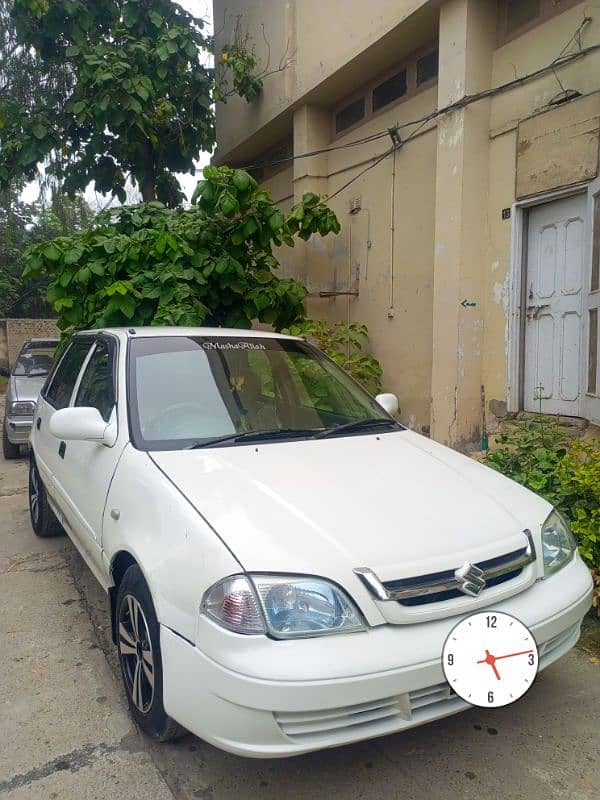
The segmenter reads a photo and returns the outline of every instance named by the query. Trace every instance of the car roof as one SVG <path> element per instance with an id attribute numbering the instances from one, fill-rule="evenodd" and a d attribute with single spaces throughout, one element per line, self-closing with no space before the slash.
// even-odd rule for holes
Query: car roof
<path id="1" fill-rule="evenodd" d="M 243 338 L 265 338 L 297 340 L 301 338 L 268 331 L 227 328 L 160 326 L 134 326 L 130 327 L 108 328 L 80 331 L 76 334 L 77 336 L 90 335 L 96 335 L 100 333 L 107 333 L 115 335 L 121 338 L 152 337 L 174 337 L 178 336 L 195 337 L 207 336 L 214 337 Z"/>

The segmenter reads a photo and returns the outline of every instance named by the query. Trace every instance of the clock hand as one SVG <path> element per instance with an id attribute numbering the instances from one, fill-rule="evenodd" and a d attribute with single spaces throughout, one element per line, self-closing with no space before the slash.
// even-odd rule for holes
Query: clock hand
<path id="1" fill-rule="evenodd" d="M 501 659 L 527 654 L 533 653 L 533 650 L 527 650 L 529 651 L 524 651 L 508 654 L 495 657 L 497 659 L 495 660 Z"/>
<path id="2" fill-rule="evenodd" d="M 497 658 L 486 649 L 486 659 L 478 660 L 477 663 L 485 663 L 489 664 L 492 668 L 497 679 L 501 681 L 501 677 L 495 665 Z"/>

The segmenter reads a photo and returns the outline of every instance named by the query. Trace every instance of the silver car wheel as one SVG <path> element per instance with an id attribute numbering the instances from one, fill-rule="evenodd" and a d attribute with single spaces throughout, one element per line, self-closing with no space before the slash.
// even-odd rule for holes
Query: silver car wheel
<path id="1" fill-rule="evenodd" d="M 31 486 L 29 499 L 32 518 L 35 524 L 39 523 L 40 503 L 40 492 L 39 479 L 36 467 L 32 464 L 30 468 Z"/>
<path id="2" fill-rule="evenodd" d="M 143 713 L 148 713 L 152 706 L 154 695 L 154 662 L 152 646 L 146 619 L 141 605 L 133 595 L 127 594 L 123 599 L 120 607 L 118 625 L 119 652 L 121 657 L 126 685 L 132 701 L 136 708 Z"/>

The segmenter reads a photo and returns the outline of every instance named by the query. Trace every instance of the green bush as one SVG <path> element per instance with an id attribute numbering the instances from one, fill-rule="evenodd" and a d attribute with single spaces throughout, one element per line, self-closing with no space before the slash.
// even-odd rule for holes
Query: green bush
<path id="1" fill-rule="evenodd" d="M 539 494 L 555 506 L 569 521 L 578 543 L 580 554 L 592 568 L 600 569 L 600 443 L 569 438 L 557 421 L 547 418 L 516 424 L 512 430 L 498 437 L 497 445 L 489 451 L 485 463 Z"/>
<path id="2" fill-rule="evenodd" d="M 310 340 L 346 371 L 369 392 L 374 396 L 381 390 L 383 371 L 377 359 L 363 349 L 368 342 L 368 328 L 364 325 L 358 325 L 340 321 L 333 323 L 323 320 L 304 320 L 289 327 L 285 332 L 297 336 L 302 336 Z"/>

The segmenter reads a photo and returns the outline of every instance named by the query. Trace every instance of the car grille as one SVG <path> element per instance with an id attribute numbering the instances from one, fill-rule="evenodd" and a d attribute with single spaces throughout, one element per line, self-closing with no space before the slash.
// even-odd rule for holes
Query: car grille
<path id="1" fill-rule="evenodd" d="M 296 740 L 341 734 L 351 737 L 358 734 L 367 735 L 383 725 L 389 730 L 414 725 L 423 718 L 431 718 L 451 712 L 465 705 L 451 689 L 447 683 L 443 683 L 401 695 L 389 697 L 374 701 L 339 708 L 302 712 L 276 712 L 274 716 L 283 733 Z"/>
<path id="2" fill-rule="evenodd" d="M 448 570 L 406 579 L 402 579 L 383 583 L 386 590 L 392 594 L 396 595 L 395 599 L 401 604 L 407 606 L 423 605 L 436 602 L 441 602 L 458 597 L 464 597 L 463 592 L 458 588 L 453 588 L 457 583 L 454 570 Z M 484 590 L 511 580 L 521 574 L 526 563 L 530 563 L 527 558 L 527 547 L 497 557 L 476 563 L 473 565 L 483 571 L 486 584 Z M 509 568 L 516 564 L 516 568 Z"/>

